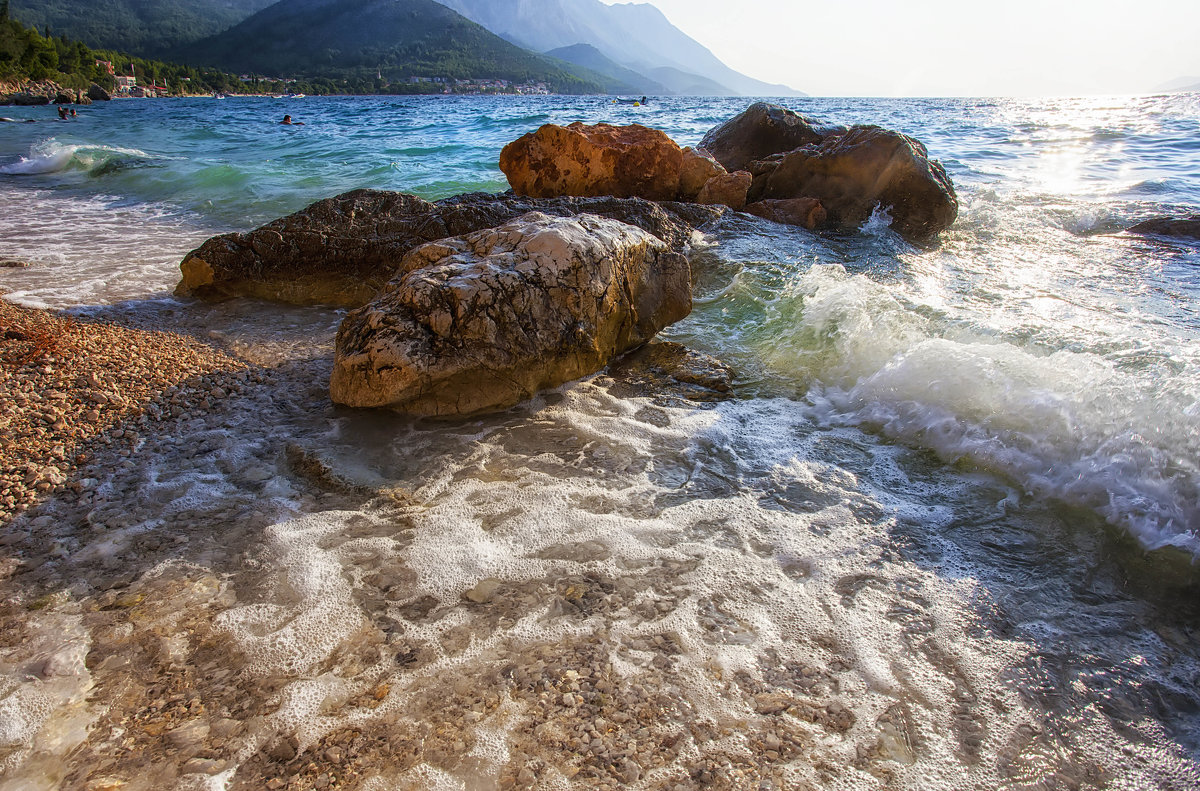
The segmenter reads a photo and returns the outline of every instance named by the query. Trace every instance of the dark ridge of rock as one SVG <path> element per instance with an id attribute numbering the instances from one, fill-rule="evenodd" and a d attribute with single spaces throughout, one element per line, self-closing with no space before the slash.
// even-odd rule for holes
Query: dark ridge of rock
<path id="1" fill-rule="evenodd" d="M 708 132 L 697 147 L 707 151 L 729 172 L 748 169 L 751 162 L 779 153 L 791 151 L 801 146 L 820 142 L 827 137 L 844 131 L 844 127 L 825 126 L 778 105 L 760 102 L 751 105 L 746 111 Z"/>
<path id="2" fill-rule="evenodd" d="M 362 306 L 371 300 L 396 272 L 404 255 L 423 243 L 494 227 L 532 211 L 563 217 L 589 213 L 635 225 L 659 238 L 674 250 L 686 249 L 694 229 L 717 220 L 726 208 L 673 203 L 655 203 L 637 198 L 535 198 L 477 193 L 457 196 L 433 203 L 409 194 L 362 189 L 327 199 L 250 232 L 227 234 L 210 239 L 186 256 L 181 264 L 182 278 L 175 294 L 216 301 L 236 297 L 251 297 L 304 305 Z"/>
<path id="3" fill-rule="evenodd" d="M 37 106 L 50 104 L 51 100 L 50 96 L 38 93 L 20 92 L 15 94 L 11 97 L 14 105 L 19 106 Z"/>
<path id="4" fill-rule="evenodd" d="M 354 407 L 388 407 L 416 415 L 451 417 L 505 409 L 540 391 L 598 371 L 615 356 L 645 343 L 664 327 L 688 315 L 692 307 L 690 269 L 687 259 L 647 232 L 626 223 L 587 214 L 576 217 L 556 217 L 534 212 L 496 227 L 420 246 L 406 257 L 397 275 L 371 303 L 348 314 L 338 331 L 330 392 L 333 402 Z"/>
<path id="5" fill-rule="evenodd" d="M 89 86 L 87 90 L 86 96 L 93 101 L 111 101 L 112 97 L 108 92 L 98 85 L 94 83 Z"/>
<path id="6" fill-rule="evenodd" d="M 1127 232 L 1142 235 L 1152 235 L 1179 238 L 1196 239 L 1200 240 L 1200 213 L 1185 218 L 1167 217 L 1159 217 L 1144 221 L 1129 228 Z"/>
<path id="7" fill-rule="evenodd" d="M 929 158 L 924 144 L 903 134 L 875 126 L 855 126 L 844 134 L 830 137 L 820 144 L 806 146 L 756 162 L 750 169 L 755 178 L 748 197 L 750 203 L 773 199 L 816 198 L 827 211 L 827 226 L 848 230 L 859 227 L 870 217 L 876 206 L 889 210 L 893 229 L 905 238 L 918 241 L 928 239 L 951 225 L 957 217 L 958 203 L 951 181 L 940 163 Z"/>

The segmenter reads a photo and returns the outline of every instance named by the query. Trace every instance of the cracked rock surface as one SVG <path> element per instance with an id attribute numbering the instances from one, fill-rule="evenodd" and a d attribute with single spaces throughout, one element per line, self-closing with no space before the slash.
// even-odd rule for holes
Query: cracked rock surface
<path id="1" fill-rule="evenodd" d="M 686 316 L 691 310 L 690 271 L 687 259 L 641 228 L 592 215 L 568 219 L 533 213 L 499 227 L 429 244 L 412 251 L 402 262 L 399 273 L 372 303 L 349 314 L 338 332 L 330 395 L 336 403 L 358 407 L 391 407 L 418 415 L 453 416 L 506 408 L 544 389 L 596 372 L 615 356 L 647 342 L 662 328 Z"/>

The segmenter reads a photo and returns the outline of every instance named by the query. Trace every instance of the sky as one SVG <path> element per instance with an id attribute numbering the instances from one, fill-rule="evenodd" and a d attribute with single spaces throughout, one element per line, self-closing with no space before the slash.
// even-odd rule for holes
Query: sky
<path id="1" fill-rule="evenodd" d="M 792 0 L 650 0 L 678 27 L 736 70 L 766 82 L 781 83 L 817 96 L 1018 96 L 1147 93 L 1177 78 L 1194 76 L 1200 83 L 1200 0 L 1092 0 L 1083 3 L 1060 0 L 1005 0 L 985 3 L 942 0 L 845 0 L 831 2 Z"/>

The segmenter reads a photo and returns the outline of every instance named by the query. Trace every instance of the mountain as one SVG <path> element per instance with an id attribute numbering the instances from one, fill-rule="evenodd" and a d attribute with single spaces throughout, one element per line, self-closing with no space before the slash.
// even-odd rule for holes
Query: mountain
<path id="1" fill-rule="evenodd" d="M 614 94 L 669 95 L 677 92 L 668 88 L 663 84 L 615 63 L 594 47 L 588 44 L 578 44 L 547 51 L 546 55 L 586 69 L 606 79 L 604 86 L 607 93 Z"/>
<path id="2" fill-rule="evenodd" d="M 111 49 L 142 55 L 164 55 L 178 45 L 216 34 L 271 4 L 272 0 L 103 0 L 10 0 L 11 17 L 44 33 L 48 32 L 80 41 L 92 48 Z"/>
<path id="3" fill-rule="evenodd" d="M 1200 92 L 1200 76 L 1187 76 L 1180 77 L 1158 86 L 1154 90 L 1154 92 Z"/>
<path id="4" fill-rule="evenodd" d="M 406 81 L 410 76 L 461 79 L 503 79 L 518 83 L 544 82 L 559 93 L 601 93 L 603 85 L 577 75 L 569 64 L 525 51 L 433 0 L 283 0 L 256 13 L 229 30 L 181 49 L 177 55 L 186 62 L 270 76 L 307 77 L 343 77 L 381 74 L 387 81 Z"/>
<path id="5" fill-rule="evenodd" d="M 656 78 L 653 70 L 663 68 L 695 77 L 691 79 L 674 74 L 673 84 L 692 87 L 715 86 L 702 93 L 778 96 L 805 95 L 787 86 L 770 84 L 742 75 L 724 64 L 706 48 L 672 25 L 657 7 L 642 3 L 607 5 L 597 0 L 438 0 L 444 4 L 495 33 L 524 47 L 542 52 L 578 44 L 590 44 L 611 60 L 635 72 L 648 75 L 661 83 L 673 71 Z M 668 84 L 676 92 L 688 92 Z"/>

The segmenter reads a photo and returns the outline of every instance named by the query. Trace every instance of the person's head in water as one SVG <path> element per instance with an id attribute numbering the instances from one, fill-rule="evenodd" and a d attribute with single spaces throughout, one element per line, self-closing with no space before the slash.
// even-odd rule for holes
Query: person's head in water
<path id="1" fill-rule="evenodd" d="M 280 123 L 286 125 L 292 125 L 292 119 L 290 115 L 285 115 L 283 119 Z"/>
<path id="2" fill-rule="evenodd" d="M 72 108 L 69 113 L 70 117 L 77 117 L 77 113 L 75 109 Z"/>
<path id="3" fill-rule="evenodd" d="M 57 110 L 60 119 L 64 119 L 67 118 L 67 108 L 63 107 L 64 106 L 59 106 Z"/>

